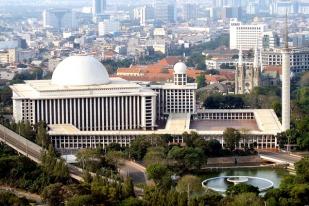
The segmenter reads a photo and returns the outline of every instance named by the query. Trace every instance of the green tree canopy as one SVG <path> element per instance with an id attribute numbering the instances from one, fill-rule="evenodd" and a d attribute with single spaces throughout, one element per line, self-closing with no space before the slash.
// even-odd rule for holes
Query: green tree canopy
<path id="1" fill-rule="evenodd" d="M 199 194 L 203 192 L 204 190 L 202 187 L 201 183 L 201 179 L 199 177 L 191 175 L 185 175 L 179 180 L 176 187 L 176 191 L 180 193 L 187 193 L 189 190 L 190 194 Z"/>
<path id="2" fill-rule="evenodd" d="M 227 195 L 236 195 L 244 193 L 255 193 L 257 196 L 259 193 L 259 189 L 257 187 L 243 183 L 239 183 L 241 184 L 237 184 L 229 187 L 226 192 Z"/>
<path id="3" fill-rule="evenodd" d="M 225 129 L 225 130 L 223 134 L 224 141 L 226 148 L 230 149 L 232 151 L 237 147 L 241 138 L 241 135 L 239 131 L 233 128 L 229 128 Z"/>

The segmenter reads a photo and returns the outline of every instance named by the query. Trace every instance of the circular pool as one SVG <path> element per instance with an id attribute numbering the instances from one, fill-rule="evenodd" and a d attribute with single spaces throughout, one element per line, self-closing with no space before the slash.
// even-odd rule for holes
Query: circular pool
<path id="1" fill-rule="evenodd" d="M 272 181 L 265 178 L 250 176 L 217 176 L 219 177 L 215 177 L 207 179 L 202 182 L 202 186 L 205 188 L 213 190 L 219 192 L 225 192 L 231 183 L 232 184 L 236 184 L 243 183 L 254 186 L 258 188 L 260 192 L 263 192 L 268 190 L 274 187 L 274 183 Z"/>

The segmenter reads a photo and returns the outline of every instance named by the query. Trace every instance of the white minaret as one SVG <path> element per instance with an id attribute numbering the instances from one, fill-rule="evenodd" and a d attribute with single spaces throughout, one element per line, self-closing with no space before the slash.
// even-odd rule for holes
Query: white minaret
<path id="1" fill-rule="evenodd" d="M 288 45 L 288 30 L 287 15 L 286 18 L 286 22 L 285 41 L 285 47 L 282 51 L 282 131 L 286 131 L 286 130 L 290 129 L 290 51 Z"/>
<path id="2" fill-rule="evenodd" d="M 258 49 L 257 45 L 256 45 L 254 53 L 254 58 L 253 67 L 255 68 L 259 67 L 259 62 L 258 59 L 259 58 L 258 54 L 259 56 Z"/>

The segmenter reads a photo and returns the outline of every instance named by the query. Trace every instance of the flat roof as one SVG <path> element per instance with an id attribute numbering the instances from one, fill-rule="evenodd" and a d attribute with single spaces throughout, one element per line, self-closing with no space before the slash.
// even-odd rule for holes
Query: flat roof
<path id="1" fill-rule="evenodd" d="M 94 135 L 98 136 L 103 135 L 105 136 L 110 135 L 139 135 L 162 134 L 182 135 L 185 131 L 189 133 L 194 131 L 201 135 L 222 135 L 226 128 L 234 128 L 240 130 L 246 130 L 246 134 L 259 135 L 275 135 L 281 132 L 281 124 L 278 119 L 276 115 L 272 109 L 252 109 L 248 110 L 204 110 L 203 113 L 211 112 L 209 113 L 217 112 L 230 113 L 241 112 L 239 113 L 249 112 L 253 112 L 256 119 L 212 120 L 191 120 L 191 114 L 187 113 L 170 114 L 164 129 L 152 130 L 131 130 L 109 131 L 81 131 L 73 125 L 70 126 L 66 125 L 49 125 L 50 130 L 49 133 L 52 136 L 62 135 L 66 135 L 70 136 L 77 135 L 81 136 Z"/>
<path id="2" fill-rule="evenodd" d="M 189 129 L 190 121 L 190 117 L 192 116 L 188 113 L 175 113 L 169 115 L 164 131 L 165 130 L 170 133 L 172 133 L 181 131 L 183 132 Z"/>
<path id="3" fill-rule="evenodd" d="M 69 97 L 88 97 L 111 96 L 120 95 L 124 96 L 133 94 L 140 95 L 146 94 L 149 95 L 156 95 L 156 92 L 148 88 L 143 87 L 137 84 L 123 79 L 118 77 L 110 78 L 111 82 L 107 84 L 97 85 L 65 86 L 53 84 L 51 80 L 31 80 L 27 81 L 23 84 L 15 84 L 10 87 L 14 93 L 13 99 L 24 98 L 42 99 L 46 98 L 51 99 Z"/>
<path id="4" fill-rule="evenodd" d="M 227 128 L 233 128 L 238 130 L 245 129 L 249 130 L 250 131 L 261 131 L 258 126 L 255 120 L 249 119 L 245 119 L 247 120 L 197 120 L 191 121 L 190 128 L 190 129 L 194 129 L 198 131 L 223 131 Z"/>

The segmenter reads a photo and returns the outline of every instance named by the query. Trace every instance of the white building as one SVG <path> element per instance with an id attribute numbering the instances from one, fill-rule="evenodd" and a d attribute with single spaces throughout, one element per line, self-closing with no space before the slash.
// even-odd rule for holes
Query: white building
<path id="1" fill-rule="evenodd" d="M 62 29 L 71 29 L 76 27 L 76 21 L 75 12 L 69 9 L 48 9 L 43 11 L 43 25 L 45 28 Z"/>
<path id="2" fill-rule="evenodd" d="M 28 61 L 34 58 L 35 58 L 36 55 L 35 51 L 30 49 L 26 50 L 18 49 L 8 49 L 6 50 L 0 51 L 0 63 L 8 64 L 20 62 Z"/>
<path id="3" fill-rule="evenodd" d="M 265 25 L 263 24 L 255 24 L 245 25 L 235 19 L 231 19 L 230 26 L 230 49 L 238 49 L 247 50 L 254 49 L 258 43 L 258 49 L 262 49 L 262 35 L 265 29 Z"/>
<path id="4" fill-rule="evenodd" d="M 82 56 L 73 56 L 62 61 L 55 70 L 51 80 L 37 80 L 27 81 L 23 84 L 16 84 L 11 87 L 13 94 L 13 116 L 15 121 L 29 121 L 33 124 L 43 121 L 48 124 L 51 141 L 57 150 L 74 150 L 82 148 L 106 147 L 110 143 L 118 143 L 123 146 L 128 146 L 131 140 L 138 136 L 157 134 L 171 134 L 174 138 L 174 142 L 183 143 L 182 134 L 186 132 L 197 132 L 204 140 L 217 139 L 224 145 L 223 134 L 225 128 L 230 127 L 238 129 L 246 128 L 246 138 L 242 139 L 239 146 L 252 145 L 258 148 L 277 148 L 277 140 L 275 135 L 281 131 L 281 125 L 273 110 L 196 110 L 195 93 L 198 86 L 194 83 L 187 83 L 186 66 L 181 62 L 174 65 L 174 83 L 155 85 L 148 83 L 138 84 L 115 77 L 110 78 L 104 66 L 92 57 Z M 166 120 L 166 124 L 158 126 L 162 119 Z"/>
<path id="5" fill-rule="evenodd" d="M 290 51 L 289 56 L 290 54 L 290 59 L 289 64 L 290 62 L 290 68 L 291 72 L 295 72 L 296 73 L 300 72 L 309 71 L 309 49 L 307 48 L 292 48 Z M 262 53 L 262 62 L 263 66 L 271 65 L 275 65 L 278 66 L 282 65 L 282 51 L 279 49 L 274 49 L 272 50 L 263 50 Z"/>
<path id="6" fill-rule="evenodd" d="M 144 6 L 140 7 L 134 8 L 133 14 L 133 18 L 136 20 L 139 20 L 139 22 L 141 26 L 145 26 L 146 24 L 146 10 L 147 6 Z"/>
<path id="7" fill-rule="evenodd" d="M 120 23 L 119 21 L 111 20 L 105 20 L 103 21 L 98 23 L 98 30 L 99 36 L 103 36 L 107 34 L 112 34 L 116 33 L 120 31 Z"/>

